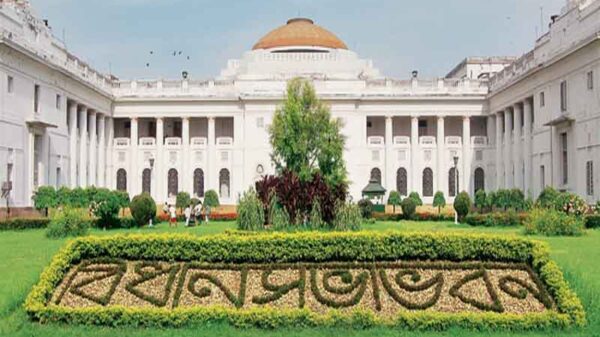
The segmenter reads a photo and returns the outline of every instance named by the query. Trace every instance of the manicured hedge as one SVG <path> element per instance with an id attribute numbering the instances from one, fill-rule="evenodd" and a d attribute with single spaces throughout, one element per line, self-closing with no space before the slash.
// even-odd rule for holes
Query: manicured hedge
<path id="1" fill-rule="evenodd" d="M 600 228 L 600 214 L 589 214 L 591 215 L 586 215 L 584 218 L 585 227 L 591 229 L 596 228 Z"/>
<path id="2" fill-rule="evenodd" d="M 507 212 L 497 212 L 482 214 L 468 214 L 465 218 L 466 223 L 472 226 L 496 227 L 509 226 L 519 226 L 523 225 L 529 215 L 526 213 L 517 213 L 509 211 Z"/>
<path id="3" fill-rule="evenodd" d="M 558 267 L 549 257 L 547 245 L 539 242 L 512 237 L 431 233 L 379 233 L 365 232 L 343 233 L 321 233 L 309 232 L 290 234 L 265 234 L 247 235 L 225 234 L 201 237 L 185 234 L 93 236 L 80 238 L 70 242 L 55 256 L 25 301 L 25 309 L 32 318 L 44 323 L 49 322 L 119 326 L 143 326 L 174 327 L 225 322 L 240 327 L 263 327 L 350 326 L 354 327 L 381 326 L 442 330 L 451 327 L 462 327 L 474 329 L 535 329 L 553 327 L 581 326 L 586 323 L 585 313 L 580 301 L 565 281 Z M 536 271 L 552 297 L 558 311 L 545 311 L 541 313 L 515 314 L 479 313 L 402 312 L 393 317 L 384 317 L 367 310 L 338 311 L 333 310 L 320 314 L 303 309 L 256 308 L 243 310 L 219 307 L 183 308 L 140 308 L 112 307 L 67 308 L 48 303 L 52 293 L 71 266 L 82 260 L 99 257 L 135 260 L 190 261 L 207 262 L 245 263 L 426 260 L 519 262 L 528 264 Z"/>
<path id="4" fill-rule="evenodd" d="M 9 230 L 18 230 L 33 229 L 46 228 L 50 222 L 50 218 L 13 218 L 15 219 L 0 220 L 0 231 Z"/>
<path id="5" fill-rule="evenodd" d="M 414 216 L 409 220 L 418 221 L 428 221 L 426 222 L 435 221 L 453 221 L 454 219 L 453 215 L 432 213 L 428 212 L 416 212 Z M 405 220 L 403 214 L 399 213 L 392 214 L 375 212 L 373 214 L 373 218 L 380 221 L 396 221 Z"/>

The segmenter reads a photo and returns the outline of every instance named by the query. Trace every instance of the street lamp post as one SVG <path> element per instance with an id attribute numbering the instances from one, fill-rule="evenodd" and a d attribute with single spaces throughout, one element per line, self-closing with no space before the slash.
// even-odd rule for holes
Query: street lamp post
<path id="1" fill-rule="evenodd" d="M 150 179 L 152 182 L 152 178 L 154 163 L 155 161 L 154 157 L 150 157 L 149 159 L 150 173 Z M 151 217 L 149 220 L 149 227 L 153 227 L 153 220 Z M 150 184 L 151 186 L 151 183 Z"/>
<path id="2" fill-rule="evenodd" d="M 457 167 L 459 159 L 459 157 L 458 156 L 454 156 L 453 159 L 454 166 L 455 172 L 454 170 L 455 178 L 455 191 L 454 189 L 455 195 L 455 199 L 458 195 L 458 191 L 459 189 L 458 182 L 458 172 Z M 456 209 L 454 210 L 455 220 L 455 224 L 458 224 L 458 215 Z"/>

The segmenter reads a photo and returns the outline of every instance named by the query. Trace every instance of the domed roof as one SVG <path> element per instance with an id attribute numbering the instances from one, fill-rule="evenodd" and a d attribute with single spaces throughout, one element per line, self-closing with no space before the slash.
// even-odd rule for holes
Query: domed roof
<path id="1" fill-rule="evenodd" d="M 267 49 L 280 47 L 299 46 L 305 46 L 322 47 L 336 49 L 347 49 L 345 43 L 332 33 L 325 29 L 315 24 L 312 20 L 305 18 L 295 18 L 287 21 L 287 24 L 274 29 L 263 37 L 253 46 L 252 50 L 261 49 Z"/>

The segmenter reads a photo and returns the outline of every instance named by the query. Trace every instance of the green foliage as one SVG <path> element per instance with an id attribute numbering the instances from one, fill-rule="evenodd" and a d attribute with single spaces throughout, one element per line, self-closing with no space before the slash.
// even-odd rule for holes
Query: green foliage
<path id="1" fill-rule="evenodd" d="M 343 153 L 345 140 L 340 131 L 342 126 L 338 119 L 332 119 L 328 106 L 318 98 L 310 81 L 296 77 L 288 83 L 286 96 L 282 106 L 278 107 L 274 114 L 272 123 L 269 129 L 269 137 L 272 150 L 271 159 L 280 175 L 285 169 L 294 173 L 303 181 L 309 180 L 315 173 L 320 172 L 329 186 L 332 187 L 346 183 L 346 170 L 343 157 Z"/>
<path id="2" fill-rule="evenodd" d="M 156 215 L 157 209 L 156 204 L 153 198 L 147 193 L 143 193 L 136 196 L 131 200 L 130 207 L 131 214 L 137 225 L 141 227 L 149 223 L 150 219 L 154 219 Z"/>
<path id="3" fill-rule="evenodd" d="M 484 207 L 491 211 L 493 211 L 497 201 L 497 197 L 496 192 L 492 191 L 490 191 L 487 195 L 485 199 L 485 205 Z"/>
<path id="4" fill-rule="evenodd" d="M 465 218 L 466 223 L 472 226 L 497 227 L 514 226 L 518 226 L 523 225 L 527 218 L 527 214 L 523 213 L 517 213 L 512 210 L 504 212 L 495 212 L 484 214 L 468 214 Z"/>
<path id="5" fill-rule="evenodd" d="M 237 218 L 237 228 L 243 230 L 261 230 L 264 226 L 265 220 L 263 206 L 254 189 L 251 188 L 245 192 L 240 199 L 237 208 L 238 217 Z"/>
<path id="6" fill-rule="evenodd" d="M 200 203 L 200 199 L 199 199 L 195 197 L 193 198 L 191 198 L 190 202 L 192 206 L 193 207 L 194 207 Z"/>
<path id="7" fill-rule="evenodd" d="M 555 209 L 563 212 L 569 215 L 573 215 L 578 217 L 582 216 L 588 212 L 588 206 L 585 200 L 579 196 L 573 193 L 562 192 L 558 196 L 555 201 Z"/>
<path id="8" fill-rule="evenodd" d="M 46 230 L 46 236 L 53 239 L 71 236 L 79 236 L 87 234 L 90 227 L 90 222 L 86 215 L 86 212 L 80 209 L 76 209 L 67 207 L 56 213 L 52 218 Z"/>
<path id="9" fill-rule="evenodd" d="M 97 201 L 92 201 L 92 212 L 98 219 L 101 228 L 111 228 L 120 227 L 120 222 L 118 218 L 118 214 L 120 209 L 120 200 L 117 194 L 111 192 L 107 190 L 101 190 L 96 196 Z"/>
<path id="10" fill-rule="evenodd" d="M 555 207 L 557 203 L 557 199 L 561 193 L 557 191 L 557 190 L 550 186 L 548 186 L 541 192 L 536 201 L 536 202 L 535 206 L 541 208 L 555 208 Z"/>
<path id="11" fill-rule="evenodd" d="M 27 229 L 43 228 L 47 227 L 51 220 L 47 218 L 9 218 L 11 219 L 0 220 L 0 231 L 24 230 Z"/>
<path id="12" fill-rule="evenodd" d="M 191 199 L 189 193 L 185 192 L 179 192 L 176 196 L 176 207 L 182 210 L 191 204 Z"/>
<path id="13" fill-rule="evenodd" d="M 339 231 L 355 231 L 360 230 L 361 225 L 363 220 L 362 211 L 358 205 L 351 203 L 342 202 L 338 202 L 336 206 L 334 219 L 333 224 L 333 229 Z"/>
<path id="14" fill-rule="evenodd" d="M 591 229 L 596 228 L 600 228 L 600 214 L 589 214 L 584 217 L 585 228 Z M 1 224 L 0 226 L 1 228 Z"/>
<path id="15" fill-rule="evenodd" d="M 516 188 L 510 190 L 509 199 L 509 208 L 511 208 L 517 211 L 521 211 L 525 209 L 526 207 L 525 201 L 525 197 L 523 193 L 520 189 Z"/>
<path id="16" fill-rule="evenodd" d="M 358 201 L 358 206 L 360 210 L 362 218 L 365 219 L 370 219 L 372 218 L 373 210 L 373 203 L 368 199 L 365 198 Z"/>
<path id="17" fill-rule="evenodd" d="M 504 210 L 508 209 L 511 204 L 511 195 L 510 190 L 504 189 L 500 189 L 496 191 L 494 207 L 498 209 L 502 209 Z"/>
<path id="18" fill-rule="evenodd" d="M 433 207 L 437 207 L 438 209 L 438 215 L 441 214 L 441 208 L 445 207 L 446 205 L 446 201 L 444 195 L 445 194 L 441 191 L 437 191 L 434 196 L 433 203 Z"/>
<path id="19" fill-rule="evenodd" d="M 88 206 L 89 202 L 88 195 L 85 190 L 80 187 L 77 187 L 73 189 L 72 188 L 69 199 L 69 204 L 71 207 L 78 208 L 83 208 Z"/>
<path id="20" fill-rule="evenodd" d="M 586 325 L 586 316 L 582 304 L 566 282 L 558 266 L 549 258 L 547 245 L 514 237 L 440 233 L 376 233 L 370 232 L 348 233 L 312 233 L 197 236 L 185 235 L 150 235 L 99 237 L 85 237 L 70 243 L 54 257 L 25 301 L 25 310 L 35 321 L 60 323 L 140 327 L 154 326 L 162 328 L 203 325 L 224 322 L 243 328 L 257 327 L 268 328 L 282 327 L 333 326 L 357 327 L 362 326 L 387 326 L 414 330 L 427 329 L 437 330 L 452 327 L 463 327 L 476 330 L 503 329 L 510 330 L 556 328 Z M 392 317 L 380 317 L 369 311 L 331 311 L 316 315 L 304 309 L 289 310 L 269 307 L 244 309 L 216 307 L 204 308 L 178 308 L 171 311 L 146 307 L 142 308 L 106 307 L 98 306 L 80 309 L 65 308 L 57 305 L 47 305 L 56 288 L 73 265 L 84 259 L 92 259 L 97 257 L 170 261 L 194 261 L 208 263 L 294 263 L 306 261 L 353 261 L 362 262 L 406 260 L 499 261 L 528 264 L 538 275 L 540 280 L 548 290 L 556 309 L 533 314 L 447 313 L 402 311 Z"/>
<path id="21" fill-rule="evenodd" d="M 56 207 L 57 203 L 57 194 L 55 188 L 52 186 L 39 186 L 33 197 L 34 207 L 39 210 L 44 210 L 46 217 L 48 214 L 48 208 Z"/>
<path id="22" fill-rule="evenodd" d="M 56 192 L 56 202 L 57 206 L 66 206 L 70 204 L 70 199 L 71 189 L 65 186 L 61 186 Z"/>
<path id="23" fill-rule="evenodd" d="M 418 192 L 411 192 L 408 197 L 409 198 L 413 199 L 415 201 L 415 205 L 418 206 L 422 206 L 423 204 L 423 203 Z"/>
<path id="24" fill-rule="evenodd" d="M 284 230 L 291 227 L 291 221 L 290 217 L 285 208 L 280 205 L 276 203 L 271 209 L 270 215 L 271 225 L 273 229 L 278 230 Z"/>
<path id="25" fill-rule="evenodd" d="M 400 205 L 402 200 L 399 192 L 394 190 L 395 191 L 390 191 L 387 202 L 388 205 L 392 205 L 393 207 L 393 211 L 395 214 L 396 209 L 397 208 L 395 207 Z"/>
<path id="26" fill-rule="evenodd" d="M 404 198 L 404 199 L 401 204 L 403 215 L 405 219 L 413 219 L 415 216 L 417 204 L 414 198 L 408 197 L 409 198 Z"/>
<path id="27" fill-rule="evenodd" d="M 582 219 L 554 209 L 535 208 L 530 213 L 528 219 L 525 223 L 525 234 L 540 234 L 550 236 L 562 235 L 567 236 L 576 236 L 584 234 L 584 224 Z"/>
<path id="28" fill-rule="evenodd" d="M 475 197 L 474 202 L 475 207 L 479 208 L 482 213 L 483 211 L 483 210 L 487 205 L 486 194 L 485 190 L 481 189 L 475 193 Z"/>
<path id="29" fill-rule="evenodd" d="M 469 211 L 471 207 L 471 199 L 467 192 L 463 191 L 458 194 L 458 195 L 454 200 L 454 208 L 457 213 L 458 217 L 458 220 L 462 223 L 469 212 Z"/>
<path id="30" fill-rule="evenodd" d="M 209 190 L 205 192 L 204 200 L 204 204 L 203 202 L 204 207 L 209 207 L 213 208 L 219 206 L 220 204 L 217 192 L 214 190 Z"/>
<path id="31" fill-rule="evenodd" d="M 125 208 L 129 207 L 130 203 L 130 198 L 128 192 L 124 191 L 118 191 L 112 191 L 117 195 L 119 202 L 121 208 Z"/>
<path id="32" fill-rule="evenodd" d="M 309 224 L 311 228 L 316 229 L 324 228 L 327 224 L 323 221 L 323 218 L 320 204 L 319 200 L 315 200 L 313 203 L 311 211 L 309 217 Z"/>

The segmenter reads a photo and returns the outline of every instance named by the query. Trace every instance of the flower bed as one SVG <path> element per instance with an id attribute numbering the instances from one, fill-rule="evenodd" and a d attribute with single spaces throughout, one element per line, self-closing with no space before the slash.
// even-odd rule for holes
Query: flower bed
<path id="1" fill-rule="evenodd" d="M 585 324 L 585 314 L 578 298 L 568 287 L 555 263 L 549 260 L 545 245 L 524 239 L 452 234 L 379 234 L 361 232 L 324 234 L 319 233 L 198 236 L 187 235 L 119 235 L 111 237 L 86 237 L 71 242 L 56 256 L 28 297 L 25 306 L 30 316 L 42 322 L 60 322 L 109 325 L 180 326 L 225 320 L 236 326 L 279 327 L 283 326 L 380 325 L 440 329 L 450 327 L 530 329 L 550 326 L 559 327 Z"/>

